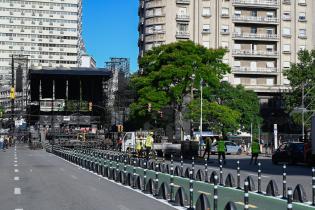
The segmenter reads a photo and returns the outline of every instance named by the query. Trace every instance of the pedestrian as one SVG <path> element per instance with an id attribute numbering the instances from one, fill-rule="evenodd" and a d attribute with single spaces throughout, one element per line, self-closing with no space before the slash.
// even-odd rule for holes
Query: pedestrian
<path id="1" fill-rule="evenodd" d="M 4 137 L 2 136 L 0 136 L 0 150 L 1 150 L 5 151 L 4 144 Z"/>
<path id="2" fill-rule="evenodd" d="M 217 143 L 218 158 L 219 164 L 222 157 L 222 159 L 224 164 L 226 164 L 226 160 L 225 156 L 226 148 L 225 142 L 221 137 Z"/>
<path id="3" fill-rule="evenodd" d="M 138 158 L 139 158 L 143 155 L 141 155 L 142 151 L 142 143 L 140 139 L 139 139 L 136 144 L 136 150 Z"/>
<path id="4" fill-rule="evenodd" d="M 4 138 L 3 145 L 3 150 L 8 149 L 8 139 L 6 138 Z"/>
<path id="5" fill-rule="evenodd" d="M 211 150 L 211 144 L 212 142 L 210 138 L 208 136 L 205 140 L 205 146 L 206 146 L 204 151 L 203 158 L 205 157 L 206 153 L 208 154 L 207 161 L 209 159 Z"/>
<path id="6" fill-rule="evenodd" d="M 153 136 L 153 132 L 150 132 L 146 139 L 145 143 L 146 153 L 146 158 L 149 159 L 149 157 L 153 144 L 154 141 Z"/>
<path id="7" fill-rule="evenodd" d="M 253 159 L 255 159 L 255 165 L 257 165 L 258 157 L 258 156 L 260 152 L 260 146 L 258 140 L 254 140 L 252 143 L 251 147 L 251 151 L 252 155 L 250 162 L 250 166 L 252 163 Z"/>

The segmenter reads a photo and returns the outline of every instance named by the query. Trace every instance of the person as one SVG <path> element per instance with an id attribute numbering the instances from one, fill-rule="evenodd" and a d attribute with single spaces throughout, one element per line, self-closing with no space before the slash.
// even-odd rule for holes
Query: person
<path id="1" fill-rule="evenodd" d="M 8 149 L 8 143 L 9 145 L 8 138 L 4 138 L 3 145 L 3 150 Z"/>
<path id="2" fill-rule="evenodd" d="M 254 140 L 252 143 L 251 147 L 252 155 L 250 162 L 250 166 L 252 163 L 253 159 L 255 159 L 255 165 L 257 165 L 258 156 L 260 152 L 260 145 L 258 141 L 259 140 Z"/>
<path id="3" fill-rule="evenodd" d="M 120 151 L 121 153 L 122 148 L 122 144 L 123 142 L 122 137 L 119 137 L 117 144 L 118 151 Z"/>
<path id="4" fill-rule="evenodd" d="M 146 158 L 149 159 L 149 155 L 151 151 L 153 144 L 154 141 L 153 136 L 153 132 L 150 132 L 146 139 L 145 143 L 146 153 Z"/>
<path id="5" fill-rule="evenodd" d="M 142 157 L 142 144 L 141 140 L 138 140 L 136 144 L 136 149 L 138 158 Z"/>
<path id="6" fill-rule="evenodd" d="M 206 144 L 205 150 L 203 155 L 203 159 L 205 156 L 207 152 L 208 155 L 207 159 L 209 159 L 211 150 L 211 143 L 212 143 L 210 138 L 208 136 L 205 140 L 205 146 Z"/>
<path id="7" fill-rule="evenodd" d="M 226 146 L 224 141 L 221 137 L 217 143 L 218 158 L 219 164 L 222 156 L 223 163 L 226 164 L 225 154 L 226 150 Z"/>

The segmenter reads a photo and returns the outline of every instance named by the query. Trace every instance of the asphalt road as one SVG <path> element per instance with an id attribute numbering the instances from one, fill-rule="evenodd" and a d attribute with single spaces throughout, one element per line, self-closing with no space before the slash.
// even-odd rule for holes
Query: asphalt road
<path id="1" fill-rule="evenodd" d="M 170 210 L 175 208 L 162 201 L 140 193 L 131 189 L 107 180 L 80 168 L 42 150 L 33 151 L 22 145 L 17 145 L 16 150 L 12 148 L 5 152 L 0 151 L 0 209 L 7 210 L 145 210 L 150 209 L 155 210 Z"/>

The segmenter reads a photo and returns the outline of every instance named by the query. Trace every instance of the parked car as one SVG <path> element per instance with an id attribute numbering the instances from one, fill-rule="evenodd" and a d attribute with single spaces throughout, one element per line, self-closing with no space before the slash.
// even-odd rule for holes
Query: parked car
<path id="1" fill-rule="evenodd" d="M 304 143 L 297 142 L 293 142 L 291 143 L 284 143 L 281 145 L 279 147 L 273 154 L 272 156 L 272 160 L 273 164 L 283 163 L 294 164 L 299 163 L 303 163 L 304 161 Z"/>
<path id="2" fill-rule="evenodd" d="M 240 146 L 233 142 L 229 141 L 225 141 L 226 150 L 226 154 L 236 154 L 238 155 L 242 153 L 242 149 L 241 146 Z M 211 145 L 211 153 L 213 154 L 217 153 L 217 142 L 216 142 Z"/>

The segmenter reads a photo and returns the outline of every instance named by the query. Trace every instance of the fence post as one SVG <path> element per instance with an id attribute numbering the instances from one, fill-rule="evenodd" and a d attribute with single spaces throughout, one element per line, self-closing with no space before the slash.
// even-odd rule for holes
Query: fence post
<path id="1" fill-rule="evenodd" d="M 208 167 L 207 160 L 205 157 L 205 182 L 208 182 Z"/>
<path id="2" fill-rule="evenodd" d="M 193 188 L 193 179 L 190 179 L 189 184 L 189 193 L 190 191 L 189 195 L 190 193 L 189 198 L 189 208 L 190 210 L 194 209 L 193 200 L 194 191 Z M 192 174 L 192 170 L 190 170 L 190 174 Z"/>
<path id="3" fill-rule="evenodd" d="M 192 179 L 194 179 L 195 171 L 195 162 L 194 161 L 195 159 L 193 155 L 192 160 L 192 174 L 191 172 Z"/>
<path id="4" fill-rule="evenodd" d="M 292 189 L 290 186 L 288 189 L 287 205 L 287 210 L 292 210 L 293 208 L 292 202 L 293 200 L 293 194 Z"/>
<path id="5" fill-rule="evenodd" d="M 249 184 L 247 180 L 246 180 L 244 184 L 244 210 L 249 210 L 249 192 L 248 194 L 249 189 L 247 188 L 249 188 Z"/>
<path id="6" fill-rule="evenodd" d="M 136 188 L 136 167 L 135 169 L 136 163 L 136 159 L 134 159 L 133 164 L 133 172 L 132 183 L 133 181 L 132 186 L 134 188 Z"/>
<path id="7" fill-rule="evenodd" d="M 262 194 L 260 193 L 262 193 L 261 188 L 261 164 L 259 161 L 258 166 L 258 193 Z"/>
<path id="8" fill-rule="evenodd" d="M 241 189 L 240 178 L 241 178 L 240 175 L 240 162 L 238 159 L 237 164 L 237 189 Z"/>
<path id="9" fill-rule="evenodd" d="M 171 175 L 170 180 L 170 202 L 173 202 L 174 192 L 174 170 L 173 159 L 173 155 L 171 155 L 171 167 L 170 171 Z"/>
<path id="10" fill-rule="evenodd" d="M 181 161 L 180 165 L 181 169 L 181 175 L 184 173 L 183 168 L 183 156 L 181 154 Z"/>
<path id="11" fill-rule="evenodd" d="M 312 168 L 312 205 L 315 206 L 315 168 Z"/>
<path id="12" fill-rule="evenodd" d="M 158 189 L 159 191 L 158 187 L 158 183 L 159 181 L 158 177 L 158 173 L 156 170 L 155 175 L 155 196 L 158 196 Z"/>
<path id="13" fill-rule="evenodd" d="M 214 177 L 214 202 L 213 200 L 214 204 L 214 210 L 218 210 L 218 177 L 216 174 Z"/>
<path id="14" fill-rule="evenodd" d="M 223 186 L 223 171 L 222 160 L 220 160 L 220 185 Z"/>
<path id="15" fill-rule="evenodd" d="M 147 177 L 146 172 L 147 174 L 147 170 L 145 167 L 144 172 L 143 183 L 144 187 L 143 185 L 143 191 L 146 192 L 146 181 Z M 144 162 L 144 164 L 145 164 L 145 163 Z"/>
<path id="16" fill-rule="evenodd" d="M 286 164 L 284 164 L 283 167 L 283 197 L 281 198 L 285 199 L 287 196 L 287 191 L 285 190 L 287 190 L 286 175 L 287 175 L 286 172 Z"/>

